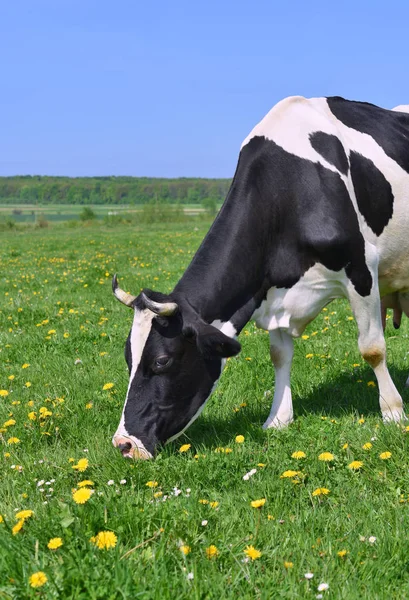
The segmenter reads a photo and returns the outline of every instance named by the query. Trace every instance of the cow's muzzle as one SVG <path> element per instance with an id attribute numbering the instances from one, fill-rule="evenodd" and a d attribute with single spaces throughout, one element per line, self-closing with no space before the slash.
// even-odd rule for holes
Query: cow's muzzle
<path id="1" fill-rule="evenodd" d="M 143 446 L 142 442 L 134 440 L 134 439 L 122 436 L 114 436 L 112 441 L 114 446 L 117 447 L 125 458 L 130 458 L 135 460 L 140 459 L 145 460 L 153 458 L 151 453 Z"/>

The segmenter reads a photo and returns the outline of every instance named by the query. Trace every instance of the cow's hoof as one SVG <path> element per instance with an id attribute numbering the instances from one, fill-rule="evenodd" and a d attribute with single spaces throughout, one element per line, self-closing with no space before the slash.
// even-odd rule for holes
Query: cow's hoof
<path id="1" fill-rule="evenodd" d="M 398 423 L 403 421 L 407 419 L 406 415 L 405 414 L 402 409 L 392 409 L 394 410 L 389 410 L 382 413 L 383 422 L 386 424 L 389 423 L 394 423 L 392 422 Z"/>
<path id="2" fill-rule="evenodd" d="M 277 417 L 269 417 L 263 425 L 263 429 L 268 429 L 272 428 L 277 429 L 282 429 L 286 427 L 291 424 L 293 420 L 292 416 L 284 419 L 280 419 L 280 418 L 276 416 Z"/>

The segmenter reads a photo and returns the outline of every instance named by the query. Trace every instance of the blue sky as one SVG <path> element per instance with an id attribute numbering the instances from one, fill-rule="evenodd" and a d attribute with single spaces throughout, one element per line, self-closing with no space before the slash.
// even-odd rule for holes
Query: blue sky
<path id="1" fill-rule="evenodd" d="M 0 175 L 37 174 L 81 176 L 104 175 L 232 177 L 241 141 L 276 101 L 290 94 L 307 96 L 340 95 L 348 98 L 368 101 L 387 107 L 409 103 L 408 42 L 409 3 L 402 1 L 330 0 L 177 1 L 103 0 L 16 0 L 0 3 Z"/>

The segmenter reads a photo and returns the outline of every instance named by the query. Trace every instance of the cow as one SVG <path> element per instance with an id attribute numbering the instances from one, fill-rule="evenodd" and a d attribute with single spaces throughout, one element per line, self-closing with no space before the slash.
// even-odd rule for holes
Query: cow
<path id="1" fill-rule="evenodd" d="M 117 299 L 133 310 L 133 323 L 124 349 L 130 377 L 122 416 L 112 442 L 126 458 L 152 458 L 160 445 L 179 436 L 201 413 L 219 378 L 226 360 L 241 351 L 237 336 L 250 319 L 269 333 L 271 358 L 275 372 L 275 388 L 271 410 L 263 428 L 279 428 L 289 425 L 293 419 L 290 373 L 293 356 L 293 341 L 330 301 L 336 298 L 347 298 L 359 329 L 358 344 L 361 355 L 374 371 L 378 383 L 380 408 L 385 422 L 399 422 L 404 416 L 402 400 L 387 369 L 380 297 L 409 292 L 409 114 L 405 106 L 387 110 L 368 103 L 345 100 L 340 97 L 317 98 L 291 97 L 280 101 L 255 127 L 242 144 L 234 177 L 222 208 L 182 277 L 169 295 L 146 289 L 136 296 L 123 292 L 114 276 L 113 291 Z"/>

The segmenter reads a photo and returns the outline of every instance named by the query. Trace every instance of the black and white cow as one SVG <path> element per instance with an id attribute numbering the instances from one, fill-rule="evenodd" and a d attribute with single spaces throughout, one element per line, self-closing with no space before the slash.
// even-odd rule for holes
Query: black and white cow
<path id="1" fill-rule="evenodd" d="M 158 445 L 179 436 L 201 412 L 221 374 L 225 358 L 241 351 L 236 336 L 251 318 L 270 334 L 271 357 L 275 370 L 275 390 L 271 411 L 264 427 L 283 427 L 293 420 L 290 374 L 293 353 L 293 341 L 331 300 L 342 297 L 349 300 L 359 328 L 358 344 L 361 354 L 374 370 L 379 386 L 380 405 L 384 420 L 399 421 L 403 416 L 402 400 L 388 372 L 379 297 L 408 292 L 409 288 L 409 115 L 405 106 L 391 111 L 366 103 L 348 101 L 339 97 L 309 99 L 291 96 L 277 104 L 243 141 L 235 175 L 223 207 L 180 281 L 169 296 L 146 290 L 136 298 L 122 291 L 114 277 L 113 290 L 117 298 L 134 310 L 134 320 L 126 345 L 126 358 L 131 376 L 120 424 L 112 440 L 126 457 L 151 458 Z"/>

